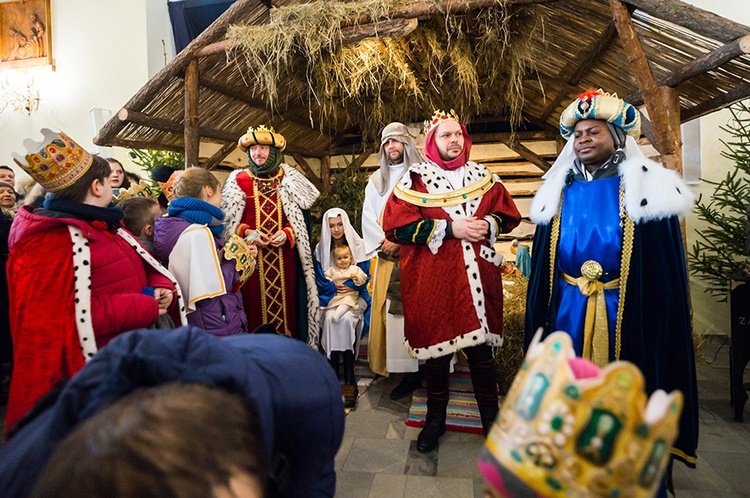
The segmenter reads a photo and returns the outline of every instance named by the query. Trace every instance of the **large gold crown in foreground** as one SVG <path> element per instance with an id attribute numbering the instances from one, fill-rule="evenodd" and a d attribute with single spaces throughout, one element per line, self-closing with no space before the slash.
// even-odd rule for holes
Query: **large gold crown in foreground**
<path id="1" fill-rule="evenodd" d="M 62 190 L 72 185 L 87 172 L 93 162 L 93 156 L 62 131 L 57 133 L 49 129 L 45 128 L 41 130 L 44 139 L 39 143 L 29 139 L 23 141 L 27 151 L 24 164 L 20 155 L 14 153 L 13 157 L 15 162 L 48 191 L 55 192 Z"/>
<path id="2" fill-rule="evenodd" d="M 453 121 L 460 122 L 459 118 L 456 112 L 452 108 L 450 111 L 446 112 L 442 110 L 435 110 L 432 117 L 424 122 L 424 127 L 423 131 L 425 136 L 440 124 L 447 121 Z"/>
<path id="3" fill-rule="evenodd" d="M 561 496 L 652 497 L 659 486 L 677 431 L 683 402 L 681 392 L 656 391 L 649 400 L 645 394 L 643 376 L 635 365 L 627 362 L 614 362 L 601 369 L 587 361 L 575 358 L 570 337 L 565 332 L 555 332 L 540 344 L 537 334 L 505 400 L 500 414 L 489 434 L 479 464 L 488 482 L 506 496 L 520 496 L 532 490 L 540 495 L 554 497 Z"/>
<path id="4" fill-rule="evenodd" d="M 257 127 L 249 127 L 247 133 L 242 136 L 238 141 L 238 145 L 242 151 L 246 151 L 251 146 L 256 144 L 261 145 L 265 145 L 277 147 L 282 153 L 286 146 L 286 142 L 284 136 L 274 130 L 273 127 L 268 127 L 264 125 L 261 125 Z"/>

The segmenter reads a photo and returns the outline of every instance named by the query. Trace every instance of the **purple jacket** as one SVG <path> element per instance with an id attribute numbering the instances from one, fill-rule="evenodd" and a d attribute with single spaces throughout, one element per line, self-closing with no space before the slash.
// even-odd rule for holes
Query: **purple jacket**
<path id="1" fill-rule="evenodd" d="M 216 336 L 224 336 L 248 333 L 248 322 L 243 306 L 242 297 L 240 291 L 235 289 L 239 283 L 239 275 L 232 261 L 222 260 L 221 265 L 222 274 L 228 291 L 224 295 L 195 302 L 196 310 L 187 315 L 188 323 L 199 327 Z M 169 266 L 169 257 L 182 232 L 192 224 L 188 221 L 178 217 L 163 217 L 158 219 L 155 224 L 154 244 L 157 256 L 165 266 Z M 217 250 L 224 246 L 224 239 L 215 238 Z"/>

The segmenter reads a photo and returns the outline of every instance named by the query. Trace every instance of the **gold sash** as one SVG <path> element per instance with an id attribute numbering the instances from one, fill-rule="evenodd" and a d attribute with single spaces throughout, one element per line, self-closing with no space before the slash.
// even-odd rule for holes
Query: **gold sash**
<path id="1" fill-rule="evenodd" d="M 588 359 L 598 366 L 602 367 L 609 363 L 609 337 L 607 313 L 604 290 L 619 289 L 620 279 L 616 278 L 605 283 L 598 280 L 601 275 L 601 266 L 593 261 L 586 261 L 582 267 L 582 277 L 575 278 L 565 273 L 560 274 L 566 283 L 577 286 L 581 294 L 588 297 L 586 309 L 582 357 Z"/>

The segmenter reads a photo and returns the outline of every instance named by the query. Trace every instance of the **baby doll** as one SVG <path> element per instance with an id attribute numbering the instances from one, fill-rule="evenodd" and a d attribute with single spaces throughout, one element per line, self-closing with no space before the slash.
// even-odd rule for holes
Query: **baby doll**
<path id="1" fill-rule="evenodd" d="M 367 278 L 367 276 L 364 271 L 353 263 L 353 257 L 350 248 L 345 245 L 334 247 L 333 252 L 334 265 L 329 268 L 324 272 L 326 277 L 338 284 L 350 279 L 357 285 L 363 285 Z M 332 321 L 337 322 L 349 309 L 358 309 L 358 293 L 354 292 L 339 292 L 330 301 L 326 309 L 337 308 L 332 317 Z"/>

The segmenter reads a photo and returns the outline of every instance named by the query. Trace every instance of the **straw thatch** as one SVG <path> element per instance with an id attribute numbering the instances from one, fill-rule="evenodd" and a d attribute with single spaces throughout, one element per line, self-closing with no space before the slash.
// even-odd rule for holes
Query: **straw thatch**
<path id="1" fill-rule="evenodd" d="M 288 0 L 239 0 L 138 92 L 100 132 L 96 144 L 176 150 L 185 149 L 185 68 L 193 61 L 198 61 L 197 135 L 204 142 L 220 143 L 225 149 L 207 162 L 214 167 L 248 126 L 268 122 L 286 136 L 290 151 L 309 158 L 361 153 L 381 127 L 391 119 L 414 123 L 429 117 L 434 107 L 455 108 L 470 125 L 474 141 L 512 141 L 511 130 L 523 137 L 554 138 L 560 112 L 580 91 L 597 86 L 640 105 L 644 100 L 614 26 L 609 0 L 366 0 L 343 2 Z M 632 10 L 632 23 L 658 84 L 673 87 L 678 94 L 682 123 L 750 96 L 750 41 L 749 28 L 673 0 L 625 0 Z M 526 147 L 512 147 L 523 160 L 545 167 Z"/>

